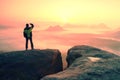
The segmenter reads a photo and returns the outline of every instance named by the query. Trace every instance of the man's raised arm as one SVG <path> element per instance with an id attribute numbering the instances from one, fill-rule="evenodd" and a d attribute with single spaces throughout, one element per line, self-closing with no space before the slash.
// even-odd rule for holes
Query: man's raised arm
<path id="1" fill-rule="evenodd" d="M 31 22 L 30 24 L 33 29 L 34 27 L 34 26 Z"/>

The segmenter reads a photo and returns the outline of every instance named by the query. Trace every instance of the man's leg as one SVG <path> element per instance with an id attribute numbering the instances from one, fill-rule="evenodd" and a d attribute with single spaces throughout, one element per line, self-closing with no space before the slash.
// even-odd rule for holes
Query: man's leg
<path id="1" fill-rule="evenodd" d="M 28 48 L 28 38 L 26 38 L 26 51 Z"/>
<path id="2" fill-rule="evenodd" d="M 30 39 L 31 47 L 31 49 L 34 49 L 33 41 L 32 40 L 32 36 Z"/>

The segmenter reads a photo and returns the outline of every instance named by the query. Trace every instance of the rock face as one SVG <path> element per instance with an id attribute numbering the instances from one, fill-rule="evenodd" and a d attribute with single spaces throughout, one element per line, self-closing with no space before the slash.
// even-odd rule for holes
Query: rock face
<path id="1" fill-rule="evenodd" d="M 8 52 L 6 53 L 0 54 L 0 80 L 38 80 L 44 76 L 50 74 L 56 73 L 60 71 L 62 71 L 62 65 L 61 52 L 60 54 L 59 50 L 47 49 L 45 50 L 37 50 L 21 51 Z"/>
<path id="2" fill-rule="evenodd" d="M 68 50 L 67 60 L 68 64 L 68 68 L 65 70 L 56 74 L 50 75 L 47 76 L 41 79 L 42 80 L 120 80 L 120 56 L 118 56 L 103 50 L 89 46 L 81 45 L 83 46 L 78 46 L 72 47 L 72 48 Z"/>

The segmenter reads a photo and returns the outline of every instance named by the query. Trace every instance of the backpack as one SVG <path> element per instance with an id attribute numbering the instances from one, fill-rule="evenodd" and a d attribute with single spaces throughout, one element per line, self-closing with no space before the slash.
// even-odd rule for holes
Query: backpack
<path id="1" fill-rule="evenodd" d="M 24 38 L 27 38 L 27 33 L 25 33 L 25 29 L 24 28 L 23 34 Z"/>

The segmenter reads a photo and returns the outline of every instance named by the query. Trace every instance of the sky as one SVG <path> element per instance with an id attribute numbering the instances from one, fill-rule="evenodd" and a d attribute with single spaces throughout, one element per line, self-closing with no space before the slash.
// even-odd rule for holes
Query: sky
<path id="1" fill-rule="evenodd" d="M 120 26 L 120 0 L 0 0 L 0 47 L 0 51 L 3 50 L 23 50 L 24 48 L 25 41 L 22 33 L 26 23 L 32 23 L 36 26 L 33 30 L 33 39 L 35 46 L 35 48 L 54 48 L 67 49 L 75 45 L 85 44 L 86 45 L 90 45 L 106 49 L 110 51 L 117 51 L 119 54 L 120 48 L 120 40 L 119 36 Z"/>
<path id="2" fill-rule="evenodd" d="M 47 26 L 48 22 L 49 23 L 52 25 L 59 24 L 59 25 L 70 24 L 76 24 L 74 25 L 85 24 L 90 25 L 103 23 L 107 25 L 109 27 L 113 29 L 118 28 L 120 25 L 119 20 L 120 22 L 120 15 L 119 17 L 120 11 L 120 0 L 0 0 L 0 24 L 2 25 L 17 26 L 18 24 L 21 26 L 27 22 L 32 22 L 43 28 L 42 26 Z"/>

